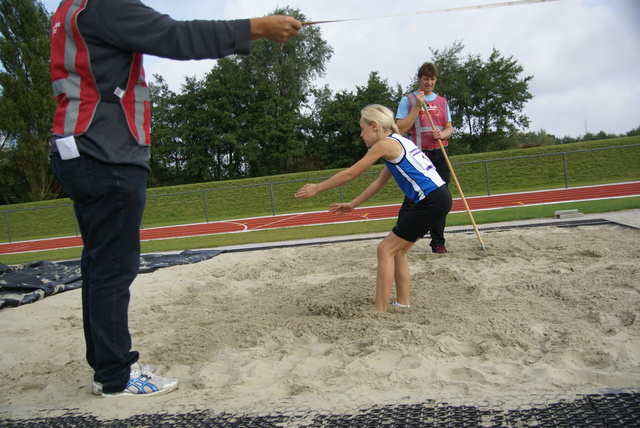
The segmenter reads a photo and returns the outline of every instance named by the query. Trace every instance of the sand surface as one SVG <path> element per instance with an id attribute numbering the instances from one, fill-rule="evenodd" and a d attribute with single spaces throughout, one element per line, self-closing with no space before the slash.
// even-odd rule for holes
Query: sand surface
<path id="1" fill-rule="evenodd" d="M 101 399 L 90 394 L 92 373 L 85 361 L 79 289 L 63 293 L 33 304 L 0 310 L 0 419 L 62 414 L 69 409 L 103 418 L 122 418 L 135 413 L 180 412 L 201 409 L 242 413 L 280 408 L 300 408 L 346 410 L 378 404 L 410 403 L 450 397 L 485 398 L 506 395 L 594 393 L 609 388 L 640 388 L 640 230 L 618 225 L 563 227 L 543 226 L 482 232 L 487 251 L 483 252 L 474 233 L 449 233 L 447 245 L 451 254 L 433 255 L 425 239 L 409 252 L 412 280 L 412 308 L 383 314 L 373 311 L 377 239 L 226 253 L 200 263 L 167 268 L 138 276 L 133 286 L 129 321 L 135 349 L 142 353 L 141 362 L 156 364 L 160 373 L 181 378 L 179 390 L 162 397 Z"/>

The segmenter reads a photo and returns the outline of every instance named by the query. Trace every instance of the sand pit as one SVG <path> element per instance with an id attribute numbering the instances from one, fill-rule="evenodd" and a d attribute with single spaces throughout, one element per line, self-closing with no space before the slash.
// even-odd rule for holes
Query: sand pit
<path id="1" fill-rule="evenodd" d="M 377 404 L 419 403 L 425 400 L 461 397 L 484 399 L 503 395 L 554 394 L 586 394 L 609 388 L 639 388 L 640 380 L 640 230 L 616 225 L 565 227 L 542 226 L 482 232 L 487 251 L 483 253 L 473 232 L 448 234 L 449 255 L 432 255 L 425 239 L 409 253 L 412 278 L 412 309 L 382 314 L 373 311 L 377 239 L 229 253 L 196 264 L 172 267 L 139 276 L 135 282 L 129 320 L 135 349 L 141 351 L 142 361 L 155 363 L 161 373 L 182 378 L 179 390 L 166 396 L 143 399 L 120 398 L 104 399 L 90 395 L 91 372 L 84 360 L 79 290 L 69 291 L 29 305 L 1 310 L 0 365 L 0 418 L 36 417 L 72 409 L 101 418 L 122 418 L 136 413 L 183 412 L 198 409 L 233 412 L 260 411 L 279 408 L 298 408 L 346 410 Z"/>

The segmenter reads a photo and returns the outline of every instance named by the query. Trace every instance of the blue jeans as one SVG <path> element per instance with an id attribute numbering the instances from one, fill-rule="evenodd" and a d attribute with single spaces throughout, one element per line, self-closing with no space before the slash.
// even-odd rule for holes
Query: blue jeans
<path id="1" fill-rule="evenodd" d="M 138 273 L 140 258 L 140 226 L 145 205 L 148 171 L 142 167 L 130 165 L 110 165 L 85 156 L 63 161 L 56 154 L 50 158 L 50 168 L 73 202 L 84 245 L 81 258 L 83 319 L 87 361 L 94 370 L 94 380 L 103 384 L 103 392 L 110 393 L 121 391 L 125 388 L 129 378 L 130 366 L 138 360 L 139 353 L 131 350 L 131 338 L 128 326 L 129 288 Z"/>

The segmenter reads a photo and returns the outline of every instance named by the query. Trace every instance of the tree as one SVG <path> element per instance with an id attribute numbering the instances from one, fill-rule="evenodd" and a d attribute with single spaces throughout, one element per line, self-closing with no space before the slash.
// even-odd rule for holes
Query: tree
<path id="1" fill-rule="evenodd" d="M 53 179 L 48 167 L 48 150 L 51 137 L 52 121 L 55 104 L 51 90 L 49 64 L 49 36 L 51 17 L 40 2 L 31 0 L 0 0 L 0 62 L 3 68 L 0 72 L 0 131 L 10 143 L 4 153 L 16 167 L 21 177 L 14 177 L 13 182 L 17 193 L 20 189 L 19 182 L 28 183 L 28 200 L 42 200 L 50 196 Z M 3 174 L 16 172 L 1 166 Z"/>
<path id="2" fill-rule="evenodd" d="M 401 87 L 391 88 L 386 80 L 381 79 L 378 72 L 374 71 L 370 73 L 367 86 L 361 87 L 356 86 L 356 93 L 345 91 L 338 92 L 333 99 L 327 89 L 316 93 L 317 110 L 313 113 L 317 116 L 309 118 L 312 124 L 310 141 L 306 144 L 306 153 L 309 158 L 316 159 L 323 168 L 337 168 L 349 166 L 361 158 L 367 150 L 360 137 L 360 131 L 359 122 L 361 109 L 369 104 L 381 104 L 393 109 L 402 95 Z"/>
<path id="3" fill-rule="evenodd" d="M 554 145 L 559 144 L 559 139 L 553 135 L 548 134 L 545 130 L 541 130 L 537 132 L 516 133 L 511 135 L 510 140 L 510 148 L 522 148 Z"/>
<path id="4" fill-rule="evenodd" d="M 640 126 L 639 126 L 627 132 L 626 135 L 626 136 L 630 137 L 632 136 L 636 136 L 640 135 Z"/>
<path id="5" fill-rule="evenodd" d="M 443 95 L 448 100 L 452 110 L 455 144 L 450 145 L 452 153 L 479 152 L 504 149 L 510 146 L 509 137 L 521 129 L 526 129 L 530 123 L 528 117 L 521 112 L 525 104 L 532 96 L 528 91 L 528 83 L 533 76 L 519 77 L 524 68 L 512 57 L 505 58 L 494 48 L 487 61 L 483 61 L 479 55 L 469 55 L 463 63 L 460 56 L 464 47 L 461 42 L 455 42 L 452 47 L 447 47 L 443 50 L 432 49 L 433 61 L 439 68 L 437 92 Z"/>
<path id="6" fill-rule="evenodd" d="M 220 180 L 226 178 L 240 178 L 249 174 L 247 159 L 251 157 L 253 148 L 245 142 L 244 132 L 248 132 L 244 128 L 252 125 L 250 105 L 257 89 L 246 83 L 251 79 L 251 73 L 249 69 L 243 66 L 241 61 L 226 58 L 219 61 L 217 67 L 207 75 L 205 87 L 206 97 L 209 101 L 207 105 L 210 127 L 214 129 L 211 142 L 211 147 L 214 164 L 214 180 Z M 262 96 L 267 96 L 265 91 L 259 91 Z"/>
<path id="7" fill-rule="evenodd" d="M 155 83 L 149 83 L 149 90 L 153 119 L 151 123 L 152 147 L 150 160 L 151 174 L 149 178 L 149 187 L 156 187 L 170 185 L 183 184 L 187 182 L 183 176 L 182 170 L 183 156 L 182 149 L 183 145 L 179 135 L 180 124 L 174 113 L 177 95 L 170 90 L 165 80 L 160 75 L 154 75 Z"/>
<path id="8" fill-rule="evenodd" d="M 319 26 L 306 26 L 301 30 L 300 35 L 284 45 L 265 40 L 254 42 L 250 56 L 239 58 L 240 66 L 247 79 L 244 83 L 254 90 L 250 92 L 246 111 L 247 115 L 240 140 L 245 146 L 244 153 L 248 175 L 255 176 L 268 175 L 293 171 L 302 159 L 302 148 L 304 140 L 302 109 L 309 99 L 310 87 L 313 80 L 324 75 L 326 63 L 334 52 L 321 37 Z M 297 10 L 288 8 L 275 10 L 274 14 L 284 14 L 293 16 L 302 22 L 307 21 L 306 17 Z"/>
<path id="9" fill-rule="evenodd" d="M 5 135 L 0 134 L 0 205 L 4 204 L 8 204 L 21 201 L 20 195 L 26 195 L 29 190 L 28 185 L 24 179 L 24 176 L 18 168 L 14 159 L 14 153 L 15 141 L 12 141 Z"/>
<path id="10" fill-rule="evenodd" d="M 203 81 L 187 77 L 179 95 L 169 90 L 167 84 L 161 76 L 154 76 L 156 82 L 149 85 L 153 116 L 151 131 L 153 144 L 150 163 L 153 171 L 150 182 L 154 185 L 172 185 L 240 177 L 239 173 L 242 169 L 242 161 L 235 161 L 238 157 L 238 145 L 228 143 L 236 140 L 238 135 L 242 130 L 242 123 L 238 120 L 243 114 L 250 89 L 243 79 L 237 62 L 229 58 L 220 59 L 213 72 L 209 73 Z"/>
<path id="11" fill-rule="evenodd" d="M 248 56 L 234 56 L 220 59 L 203 80 L 188 79 L 181 94 L 175 96 L 170 105 L 154 100 L 154 122 L 157 114 L 169 126 L 174 126 L 166 115 L 171 114 L 176 120 L 177 132 L 166 139 L 167 127 L 154 125 L 152 132 L 155 147 L 169 145 L 181 152 L 180 168 L 175 163 L 175 157 L 152 154 L 154 161 L 159 163 L 166 173 L 171 165 L 188 182 L 278 174 L 294 171 L 302 160 L 305 119 L 302 112 L 308 102 L 312 81 L 324 74 L 326 64 L 333 51 L 320 36 L 320 30 L 313 25 L 301 29 L 300 35 L 284 45 L 266 40 L 252 41 L 251 52 Z M 307 19 L 297 10 L 287 8 L 275 10 L 275 14 L 291 15 L 302 21 Z M 172 152 L 163 148 L 162 153 Z M 155 136 L 163 129 L 163 135 Z"/>

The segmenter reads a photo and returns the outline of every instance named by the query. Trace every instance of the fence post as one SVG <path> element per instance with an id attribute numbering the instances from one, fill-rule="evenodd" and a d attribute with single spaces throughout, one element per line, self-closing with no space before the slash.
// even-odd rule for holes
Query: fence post
<path id="1" fill-rule="evenodd" d="M 489 171 L 488 164 L 488 160 L 486 160 L 484 161 L 485 165 L 485 173 L 487 189 L 487 196 L 489 196 L 491 195 L 490 186 Z"/>
<path id="2" fill-rule="evenodd" d="M 209 222 L 208 217 L 208 207 L 206 194 L 206 190 L 203 190 L 203 200 L 204 204 L 205 222 L 207 223 Z"/>
<path id="3" fill-rule="evenodd" d="M 272 211 L 272 215 L 275 216 L 275 204 L 273 190 L 273 183 L 269 183 L 270 191 L 271 205 Z"/>
<path id="4" fill-rule="evenodd" d="M 5 211 L 5 218 L 7 230 L 8 243 L 11 243 L 10 225 L 9 220 L 8 211 Z"/>
<path id="5" fill-rule="evenodd" d="M 565 185 L 565 188 L 569 188 L 568 179 L 568 172 L 567 161 L 566 152 L 564 152 L 562 153 L 563 157 L 564 169 Z"/>

